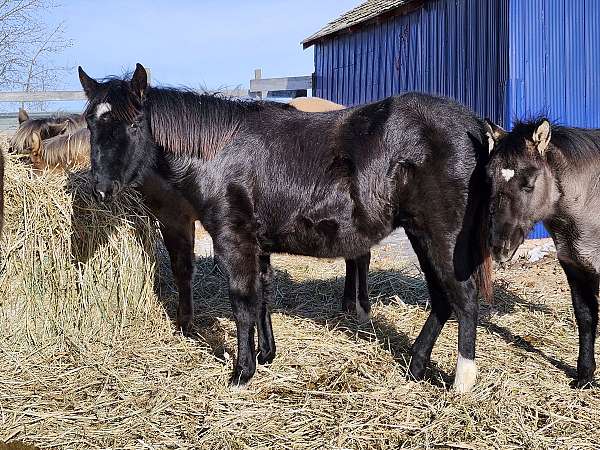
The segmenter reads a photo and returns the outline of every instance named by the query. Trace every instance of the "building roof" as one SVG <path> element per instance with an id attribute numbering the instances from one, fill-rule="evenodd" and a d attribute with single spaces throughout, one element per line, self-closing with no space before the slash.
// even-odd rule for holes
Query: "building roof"
<path id="1" fill-rule="evenodd" d="M 334 34 L 370 20 L 408 4 L 415 0 L 368 0 L 351 10 L 343 14 L 338 18 L 330 22 L 320 30 L 305 39 L 302 43 L 304 48 L 310 47 L 318 40 L 326 36 Z"/>

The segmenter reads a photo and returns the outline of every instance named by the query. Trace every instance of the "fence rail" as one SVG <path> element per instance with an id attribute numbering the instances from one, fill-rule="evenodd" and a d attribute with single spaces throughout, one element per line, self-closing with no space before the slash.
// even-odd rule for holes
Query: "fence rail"
<path id="1" fill-rule="evenodd" d="M 272 78 L 262 78 L 262 69 L 255 69 L 254 78 L 249 81 L 250 88 L 237 88 L 229 90 L 218 91 L 226 96 L 238 98 L 242 97 L 257 98 L 291 98 L 305 96 L 313 89 L 313 76 L 303 76 Z M 0 92 L 0 103 L 56 102 L 85 101 L 86 97 L 84 91 L 40 91 Z M 0 131 L 14 131 L 17 126 L 17 112 L 12 113 L 0 113 Z M 42 115 L 48 115 L 53 113 L 47 112 Z"/>

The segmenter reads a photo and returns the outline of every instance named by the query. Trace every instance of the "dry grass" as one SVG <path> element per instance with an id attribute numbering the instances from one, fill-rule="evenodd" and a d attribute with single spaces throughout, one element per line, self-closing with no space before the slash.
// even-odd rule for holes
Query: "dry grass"
<path id="1" fill-rule="evenodd" d="M 479 380 L 473 393 L 461 397 L 449 391 L 456 355 L 456 322 L 450 321 L 435 347 L 429 381 L 417 383 L 405 379 L 409 346 L 428 315 L 427 294 L 419 270 L 403 261 L 391 261 L 376 249 L 370 277 L 373 314 L 372 324 L 361 326 L 339 312 L 344 262 L 282 256 L 273 258 L 277 274 L 273 323 L 279 353 L 271 367 L 260 367 L 249 389 L 237 393 L 226 388 L 235 349 L 235 328 L 229 307 L 225 280 L 209 258 L 199 258 L 195 283 L 196 331 L 192 339 L 174 335 L 171 318 L 175 299 L 162 249 L 159 253 L 160 290 L 155 287 L 152 246 L 153 231 L 139 206 L 129 211 L 137 198 L 129 196 L 107 213 L 88 200 L 80 178 L 69 181 L 54 178 L 30 179 L 25 171 L 9 163 L 7 185 L 7 229 L 2 242 L 0 334 L 0 440 L 19 440 L 47 448 L 461 448 L 471 449 L 502 448 L 599 448 L 600 389 L 574 390 L 569 385 L 577 354 L 577 336 L 564 277 L 555 262 L 549 259 L 523 269 L 519 264 L 497 272 L 495 305 L 484 307 L 478 334 Z M 70 254 L 73 231 L 79 243 L 100 242 L 92 258 L 81 267 L 74 266 Z M 93 216 L 93 227 L 73 220 L 80 214 Z M 77 186 L 74 204 L 69 184 Z"/>

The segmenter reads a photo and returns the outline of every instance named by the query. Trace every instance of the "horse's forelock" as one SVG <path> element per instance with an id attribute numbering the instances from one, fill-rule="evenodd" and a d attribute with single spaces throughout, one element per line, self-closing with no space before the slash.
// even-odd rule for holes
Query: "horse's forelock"
<path id="1" fill-rule="evenodd" d="M 101 82 L 100 86 L 93 98 L 89 99 L 84 112 L 84 116 L 95 114 L 96 109 L 99 105 L 106 104 L 110 105 L 111 115 L 118 120 L 131 123 L 138 117 L 142 110 L 142 105 L 140 100 L 131 90 L 129 82 L 127 80 L 116 78 L 109 78 Z"/>

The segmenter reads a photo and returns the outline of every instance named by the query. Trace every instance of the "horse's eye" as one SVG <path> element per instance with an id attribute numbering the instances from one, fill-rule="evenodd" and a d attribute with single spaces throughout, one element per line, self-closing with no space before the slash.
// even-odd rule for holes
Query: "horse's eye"
<path id="1" fill-rule="evenodd" d="M 529 193 L 533 192 L 534 188 L 534 186 L 532 185 L 525 185 L 521 188 L 523 192 Z"/>

